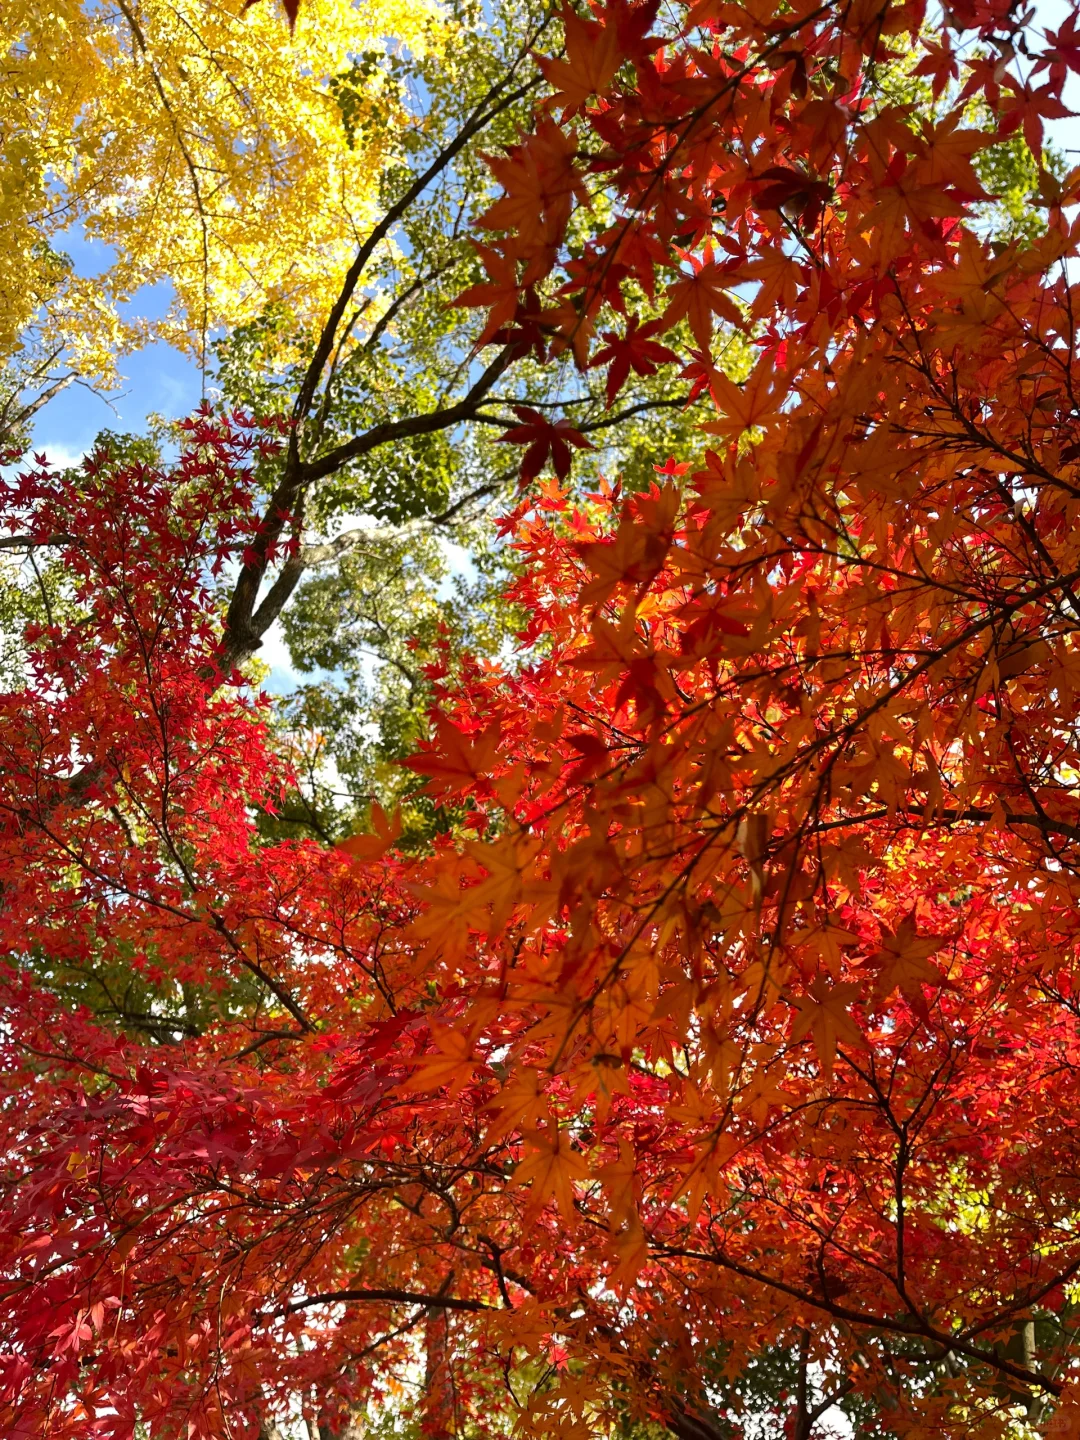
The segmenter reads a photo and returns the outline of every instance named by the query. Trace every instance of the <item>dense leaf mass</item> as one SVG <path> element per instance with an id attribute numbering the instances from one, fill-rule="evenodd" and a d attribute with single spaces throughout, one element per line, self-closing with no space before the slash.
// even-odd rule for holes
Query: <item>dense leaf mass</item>
<path id="1" fill-rule="evenodd" d="M 12 0 L 0 44 L 6 82 L 0 100 L 0 218 L 6 239 L 0 260 L 0 433 L 9 427 L 21 387 L 39 388 L 50 373 L 116 386 L 117 359 L 152 337 L 167 338 L 206 360 L 208 340 L 224 326 L 249 321 L 267 304 L 286 302 L 299 315 L 318 316 L 332 302 L 339 265 L 346 264 L 356 227 L 374 223 L 383 176 L 399 154 L 407 120 L 397 50 L 438 51 L 447 34 L 435 6 L 373 2 L 362 10 L 336 0 L 310 0 L 303 22 L 291 37 L 278 7 L 144 1 L 107 7 L 75 0 Z M 168 314 L 159 316 L 162 292 L 169 296 Z M 142 287 L 161 287 L 148 304 Z"/>
<path id="2" fill-rule="evenodd" d="M 423 856 L 402 855 L 392 816 L 338 848 L 258 841 L 253 813 L 289 784 L 236 675 L 223 675 L 212 570 L 260 543 L 248 458 L 261 439 L 242 420 L 195 419 L 176 475 L 99 458 L 74 480 L 29 467 L 3 493 L 12 545 L 60 548 L 72 580 L 64 615 L 27 631 L 25 684 L 3 697 L 4 1201 L 0 1222 L 3 1429 L 14 1436 L 261 1435 L 289 1414 L 338 1434 L 365 1405 L 390 1402 L 423 1347 L 431 1432 L 583 1437 L 652 1422 L 695 1440 L 734 1434 L 754 1370 L 782 1351 L 799 1359 L 776 1426 L 805 1440 L 833 1404 L 868 1434 L 1014 1436 L 1046 1418 L 1077 1424 L 1078 966 L 1080 867 L 1080 417 L 1075 398 L 1079 173 L 1042 179 L 1046 225 L 1002 244 L 985 236 L 977 158 L 1022 132 L 1035 159 L 1076 55 L 1072 28 L 1032 33 L 1002 0 L 966 0 L 930 30 L 918 4 L 704 4 L 673 14 L 618 0 L 565 20 L 565 53 L 544 62 L 550 94 L 531 132 L 492 162 L 504 192 L 483 219 L 488 277 L 468 299 L 495 307 L 481 339 L 607 368 L 609 402 L 632 371 L 672 364 L 661 335 L 686 321 L 699 349 L 692 379 L 715 403 L 702 468 L 667 460 L 652 488 L 625 498 L 614 480 L 579 499 L 554 479 L 533 486 L 503 523 L 521 561 L 522 664 L 475 663 L 442 691 L 432 739 L 411 762 L 433 801 L 465 817 Z M 550 416 L 519 411 L 526 478 L 564 466 L 583 435 Z M 717 320 L 748 333 L 760 356 L 739 385 L 713 355 Z M 895 103 L 886 82 L 900 62 L 931 84 L 926 105 Z M 581 245 L 585 205 L 611 222 Z M 592 334 L 604 304 L 626 325 Z"/>

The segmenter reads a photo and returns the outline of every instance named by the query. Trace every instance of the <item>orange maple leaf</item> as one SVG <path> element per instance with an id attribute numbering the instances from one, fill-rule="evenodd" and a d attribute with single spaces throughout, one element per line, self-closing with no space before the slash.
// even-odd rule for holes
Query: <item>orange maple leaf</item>
<path id="1" fill-rule="evenodd" d="M 662 318 L 663 328 L 669 329 L 685 316 L 702 352 L 709 355 L 714 314 L 738 329 L 744 328 L 744 316 L 725 292 L 725 287 L 736 283 L 735 277 L 709 257 L 703 260 L 688 256 L 694 273 L 668 286 L 669 303 Z"/>
<path id="2" fill-rule="evenodd" d="M 740 266 L 736 275 L 731 277 L 741 282 L 750 281 L 759 284 L 759 289 L 751 304 L 751 319 L 761 319 L 779 305 L 789 307 L 793 305 L 807 268 L 778 249 L 765 250 L 756 258 Z"/>
<path id="3" fill-rule="evenodd" d="M 798 1097 L 794 1094 L 779 1087 L 774 1078 L 762 1073 L 754 1073 L 749 1084 L 739 1095 L 739 1110 L 748 1113 L 756 1126 L 762 1126 L 766 1120 L 770 1109 L 776 1107 L 789 1107 L 797 1103 Z"/>
<path id="4" fill-rule="evenodd" d="M 487 870 L 488 875 L 480 884 L 460 892 L 462 908 L 470 911 L 470 922 L 493 936 L 504 929 L 516 904 L 525 901 L 554 900 L 556 888 L 535 875 L 535 858 L 540 848 L 540 841 L 526 837 L 505 835 L 493 843 L 466 841 L 466 848 L 471 857 Z M 482 905 L 491 905 L 490 917 L 483 923 L 474 912 Z"/>
<path id="5" fill-rule="evenodd" d="M 837 1044 L 840 1040 L 856 1049 L 868 1049 L 862 1032 L 848 1011 L 847 1005 L 858 996 L 861 987 L 848 981 L 832 985 L 821 976 L 814 980 L 807 995 L 793 997 L 798 1013 L 792 1025 L 791 1040 L 797 1042 L 810 1032 L 824 1072 L 831 1075 L 835 1062 Z"/>
<path id="6" fill-rule="evenodd" d="M 435 718 L 435 742 L 419 753 L 400 762 L 404 766 L 432 778 L 422 791 L 437 798 L 471 787 L 478 779 L 487 777 L 497 765 L 499 733 L 498 723 L 494 722 L 473 741 L 442 715 Z"/>
<path id="7" fill-rule="evenodd" d="M 536 1134 L 541 1121 L 550 1123 L 550 1101 L 544 1086 L 546 1078 L 534 1068 L 522 1068 L 511 1075 L 485 1108 L 492 1118 L 485 1136 L 485 1143 L 490 1143 L 503 1138 L 514 1130 L 530 1129 Z"/>
<path id="8" fill-rule="evenodd" d="M 571 212 L 574 196 L 587 201 L 583 177 L 576 163 L 578 145 L 576 133 L 562 131 L 551 118 L 540 119 L 535 129 L 522 144 L 513 147 L 507 155 L 491 157 L 488 164 L 505 193 L 479 218 L 478 224 L 487 229 L 514 232 L 516 249 L 522 254 L 545 249 L 556 241 Z M 527 272 L 523 284 L 540 277 Z"/>
<path id="9" fill-rule="evenodd" d="M 670 549 L 679 496 L 674 486 L 666 486 L 649 499 L 639 499 L 635 513 L 624 513 L 613 541 L 585 543 L 580 549 L 581 557 L 596 577 L 583 588 L 581 598 L 584 603 L 603 602 L 619 583 L 643 585 L 652 580 L 663 566 Z"/>
<path id="10" fill-rule="evenodd" d="M 452 302 L 457 307 L 489 307 L 489 312 L 486 324 L 476 343 L 478 349 L 491 342 L 499 331 L 512 323 L 518 313 L 519 289 L 516 259 L 500 253 L 498 249 L 473 242 L 489 278 L 471 286 Z"/>
<path id="11" fill-rule="evenodd" d="M 875 998 L 884 999 L 898 988 L 924 1020 L 928 1014 L 923 988 L 924 984 L 938 985 L 943 978 L 940 970 L 927 958 L 947 943 L 941 937 L 918 936 L 914 913 L 902 920 L 895 933 L 883 929 L 881 949 L 865 961 L 866 965 L 879 971 L 874 989 Z"/>
<path id="12" fill-rule="evenodd" d="M 359 833 L 340 842 L 337 848 L 346 854 L 354 861 L 363 862 L 380 858 L 400 836 L 402 826 L 399 808 L 390 819 L 376 802 L 371 805 L 371 821 L 374 833 Z"/>
<path id="13" fill-rule="evenodd" d="M 568 1137 L 564 1131 L 555 1129 L 553 1134 L 533 1132 L 525 1137 L 529 1150 L 517 1163 L 513 1177 L 513 1185 L 530 1185 L 532 1193 L 532 1209 L 538 1209 L 553 1198 L 561 1212 L 568 1220 L 574 1216 L 574 1181 L 584 1181 L 588 1174 L 588 1168 L 583 1156 L 572 1148 Z"/>
<path id="14" fill-rule="evenodd" d="M 437 1053 L 426 1055 L 419 1060 L 412 1074 L 401 1087 L 405 1092 L 434 1090 L 446 1086 L 451 1097 L 456 1095 L 471 1078 L 480 1061 L 473 1056 L 473 1041 L 470 1034 L 445 1026 L 432 1028 L 432 1039 Z"/>
<path id="15" fill-rule="evenodd" d="M 743 387 L 739 387 L 721 372 L 716 372 L 710 384 L 714 399 L 723 419 L 702 425 L 702 429 L 734 441 L 744 433 L 776 415 L 783 396 L 782 391 L 773 389 L 774 371 L 770 360 L 764 355 Z"/>
<path id="16" fill-rule="evenodd" d="M 579 109 L 593 95 L 603 91 L 614 76 L 623 58 L 616 27 L 584 19 L 568 6 L 562 13 L 567 60 L 538 57 L 538 64 L 555 93 L 552 100 L 568 112 Z"/>

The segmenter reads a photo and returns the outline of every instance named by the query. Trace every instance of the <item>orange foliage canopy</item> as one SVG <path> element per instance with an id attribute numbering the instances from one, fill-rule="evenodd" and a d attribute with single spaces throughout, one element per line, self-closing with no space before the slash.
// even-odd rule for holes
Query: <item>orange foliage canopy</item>
<path id="1" fill-rule="evenodd" d="M 391 823 L 337 851 L 255 843 L 248 808 L 282 783 L 238 691 L 219 688 L 200 574 L 212 555 L 246 541 L 242 433 L 202 418 L 182 476 L 207 511 L 165 523 L 174 477 L 109 471 L 75 492 L 33 471 L 9 497 L 8 518 L 79 565 L 90 618 L 37 636 L 27 690 L 4 698 L 5 1052 L 4 1433 L 66 1435 L 255 1434 L 291 1405 L 334 1428 L 358 1403 L 385 1395 L 426 1327 L 431 1391 L 452 1395 L 481 1433 L 584 1436 L 624 1418 L 662 1422 L 686 1440 L 728 1434 L 739 1380 L 771 1346 L 801 1357 L 785 1424 L 805 1440 L 830 1402 L 861 1403 L 862 1434 L 995 1436 L 1050 1414 L 1076 1424 L 1080 1182 L 1080 906 L 1080 405 L 1076 398 L 1075 174 L 1046 189 L 1047 229 L 1031 246 L 994 247 L 979 238 L 972 155 L 1020 127 L 1035 150 L 1077 52 L 1068 33 L 1023 39 L 1007 3 L 966 0 L 928 37 L 919 5 L 701 4 L 679 20 L 619 1 L 567 22 L 566 58 L 545 62 L 554 95 L 532 133 L 496 165 L 505 193 L 485 219 L 496 316 L 485 337 L 610 366 L 612 398 L 633 364 L 669 364 L 659 334 L 686 319 L 716 405 L 715 446 L 700 472 L 669 461 L 651 492 L 622 501 L 617 483 L 578 503 L 549 481 L 509 516 L 534 651 L 521 671 L 475 668 L 443 702 L 433 742 L 413 763 L 433 795 L 469 806 L 465 835 L 424 860 L 395 856 Z M 114 964 L 223 990 L 219 1019 L 171 1045 L 138 1046 L 55 1000 L 23 956 Z M 892 47 L 907 46 L 938 97 L 967 88 L 937 119 L 882 100 L 876 78 Z M 753 330 L 761 357 L 743 385 L 721 374 L 711 352 L 718 322 Z M 568 460 L 567 433 L 522 414 L 528 471 Z M 599 188 L 613 220 L 579 247 L 574 213 Z M 661 327 L 640 318 L 644 299 L 667 291 Z M 626 328 L 592 334 L 606 301 Z"/>

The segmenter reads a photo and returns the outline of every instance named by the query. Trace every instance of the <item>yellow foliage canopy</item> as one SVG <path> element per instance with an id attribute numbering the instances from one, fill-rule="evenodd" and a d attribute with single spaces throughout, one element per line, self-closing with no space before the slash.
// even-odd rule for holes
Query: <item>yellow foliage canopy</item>
<path id="1" fill-rule="evenodd" d="M 397 150 L 406 123 L 400 89 L 381 60 L 394 45 L 419 55 L 441 45 L 442 21 L 436 0 L 308 0 L 292 37 L 280 8 L 264 2 L 241 14 L 240 0 L 121 0 L 112 8 L 81 0 L 14 0 L 5 7 L 4 78 L 0 96 L 0 360 L 66 353 L 82 375 L 108 384 L 117 354 L 150 338 L 164 338 L 200 356 L 213 329 L 249 320 L 269 302 L 283 301 L 299 316 L 319 317 L 335 295 L 344 263 L 375 215 L 380 177 Z M 92 279 L 77 275 L 63 253 L 65 231 L 78 226 L 114 250 L 108 270 Z M 117 307 L 144 285 L 169 282 L 174 296 L 166 317 L 153 322 L 122 317 Z"/>

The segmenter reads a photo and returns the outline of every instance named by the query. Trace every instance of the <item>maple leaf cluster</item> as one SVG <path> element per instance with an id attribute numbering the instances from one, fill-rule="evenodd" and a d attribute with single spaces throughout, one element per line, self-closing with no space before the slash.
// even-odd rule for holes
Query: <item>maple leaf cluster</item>
<path id="1" fill-rule="evenodd" d="M 566 54 L 543 65 L 552 91 L 532 133 L 493 163 L 505 192 L 487 217 L 485 338 L 608 368 L 610 401 L 629 372 L 673 363 L 658 336 L 686 321 L 716 413 L 701 468 L 670 460 L 646 494 L 603 482 L 585 499 L 552 481 L 524 496 L 504 525 L 522 563 L 514 597 L 528 615 L 521 666 L 466 665 L 411 765 L 467 822 L 420 857 L 400 854 L 391 817 L 340 849 L 260 841 L 253 816 L 287 781 L 238 678 L 220 675 L 211 570 L 254 542 L 250 426 L 199 416 L 176 475 L 97 463 L 77 484 L 32 467 L 4 491 L 2 520 L 26 545 L 56 548 L 73 575 L 70 617 L 27 633 L 27 684 L 2 698 L 3 987 L 0 1422 L 14 1436 L 254 1435 L 296 1409 L 331 1428 L 391 1394 L 396 1373 L 426 1350 L 431 1404 L 472 1404 L 479 1433 L 583 1436 L 646 1420 L 685 1436 L 719 1435 L 715 1398 L 769 1348 L 788 1348 L 828 1379 L 828 1392 L 794 1417 L 809 1436 L 818 1404 L 859 1401 L 871 1434 L 1007 1436 L 1021 1420 L 1077 1415 L 1080 795 L 1080 414 L 1076 406 L 1076 174 L 1065 177 L 1034 244 L 997 247 L 979 235 L 973 156 L 1020 128 L 1036 151 L 1074 55 L 1069 25 L 1033 54 L 1010 5 L 972 0 L 929 36 L 919 5 L 700 5 L 679 21 L 621 1 L 566 20 Z M 72 997 L 71 980 L 139 975 L 160 1038 L 149 1044 Z M 880 97 L 874 75 L 904 43 L 946 108 L 922 113 Z M 575 432 L 522 411 L 528 474 L 566 465 Z M 741 385 L 712 354 L 716 317 L 750 331 L 760 357 Z M 611 226 L 580 248 L 574 212 L 602 184 Z M 630 308 L 664 285 L 666 309 L 653 320 Z M 606 304 L 627 326 L 591 334 Z M 213 1001 L 194 1024 L 185 995 Z"/>

